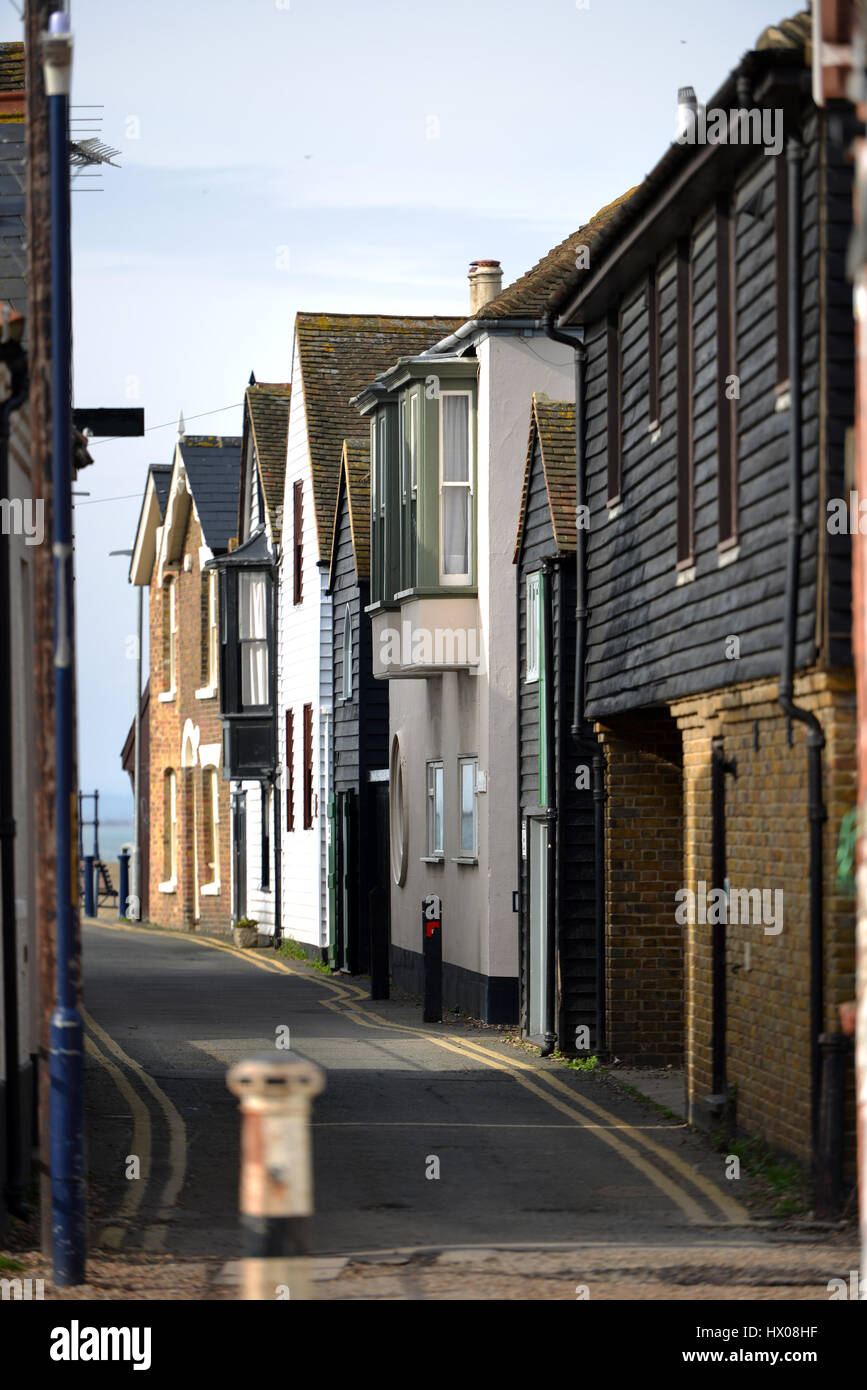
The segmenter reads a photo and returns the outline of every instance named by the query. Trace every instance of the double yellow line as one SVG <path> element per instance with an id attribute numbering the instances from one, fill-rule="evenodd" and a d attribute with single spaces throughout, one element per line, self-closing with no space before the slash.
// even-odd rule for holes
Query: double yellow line
<path id="1" fill-rule="evenodd" d="M 560 1076 L 518 1058 L 499 1054 L 469 1038 L 443 1037 L 430 1027 L 395 1022 L 362 1005 L 367 1002 L 366 990 L 351 982 L 334 980 L 308 968 L 299 969 L 280 958 L 258 956 L 215 938 L 181 933 L 166 933 L 237 957 L 262 970 L 293 976 L 319 985 L 333 997 L 319 1001 L 327 1008 L 352 1020 L 357 1026 L 414 1037 L 505 1075 L 534 1096 L 587 1131 L 618 1154 L 680 1209 L 690 1223 L 744 1226 L 751 1224 L 748 1210 L 708 1178 L 687 1163 L 684 1159 L 641 1129 L 620 1118 L 593 1099 L 576 1093 Z M 710 1217 L 695 1194 L 702 1196 L 714 1212 Z M 122 926 L 120 930 L 144 930 Z"/>

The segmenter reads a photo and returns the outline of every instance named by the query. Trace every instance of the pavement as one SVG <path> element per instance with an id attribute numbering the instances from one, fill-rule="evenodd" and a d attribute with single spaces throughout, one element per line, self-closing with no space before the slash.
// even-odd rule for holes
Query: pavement
<path id="1" fill-rule="evenodd" d="M 358 979 L 327 975 L 268 950 L 237 951 L 227 940 L 91 922 L 84 929 L 91 1283 L 63 1297 L 233 1299 L 239 1297 L 241 1244 L 238 1220 L 239 1114 L 225 1074 L 234 1062 L 273 1049 L 289 1028 L 292 1051 L 325 1069 L 326 1088 L 314 1103 L 312 1133 L 315 1205 L 312 1272 L 317 1298 L 341 1300 L 474 1299 L 827 1299 L 830 1279 L 845 1278 L 859 1264 L 855 1230 L 769 1219 L 750 1180 L 726 1181 L 725 1158 L 676 1116 L 677 1075 L 628 1079 L 674 1115 L 625 1094 L 609 1075 L 576 1071 L 523 1047 L 512 1032 L 452 1018 L 439 1025 L 422 1025 L 420 1005 L 406 999 L 371 1002 Z M 34 1277 L 47 1272 L 38 1254 L 17 1254 Z"/>

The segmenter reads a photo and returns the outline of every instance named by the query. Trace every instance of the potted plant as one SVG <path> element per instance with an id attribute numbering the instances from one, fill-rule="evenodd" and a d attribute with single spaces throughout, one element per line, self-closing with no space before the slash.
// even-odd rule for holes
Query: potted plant
<path id="1" fill-rule="evenodd" d="M 233 924 L 233 939 L 236 946 L 243 949 L 249 949 L 258 946 L 258 920 L 244 917 Z"/>

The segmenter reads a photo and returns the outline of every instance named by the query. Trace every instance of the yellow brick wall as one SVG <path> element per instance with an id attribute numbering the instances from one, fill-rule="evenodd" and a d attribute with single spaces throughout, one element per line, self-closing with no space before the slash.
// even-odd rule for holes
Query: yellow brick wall
<path id="1" fill-rule="evenodd" d="M 727 872 L 731 887 L 783 890 L 783 929 L 768 935 L 762 925 L 729 923 L 727 930 L 727 1080 L 737 1085 L 737 1125 L 806 1160 L 810 1157 L 809 911 L 809 844 L 807 760 L 804 725 L 792 721 L 792 747 L 788 742 L 787 721 L 778 704 L 776 682 L 744 684 L 671 705 L 683 738 L 684 885 L 695 890 L 699 879 L 711 884 L 711 748 L 713 737 L 722 737 L 726 758 L 737 760 L 737 777 L 726 777 Z M 854 912 L 852 899 L 835 893 L 836 850 L 842 816 L 855 802 L 855 707 L 852 674 L 815 672 L 795 681 L 795 703 L 816 714 L 824 728 L 823 793 L 828 817 L 824 831 L 825 1030 L 839 1032 L 837 1005 L 854 995 Z M 685 927 L 685 1045 L 688 1096 L 693 1120 L 699 1100 L 711 1090 L 711 1021 L 710 926 L 692 922 Z"/>

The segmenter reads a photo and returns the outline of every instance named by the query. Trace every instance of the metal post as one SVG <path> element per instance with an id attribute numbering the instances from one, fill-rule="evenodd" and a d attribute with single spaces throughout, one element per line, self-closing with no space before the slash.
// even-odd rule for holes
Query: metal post
<path id="1" fill-rule="evenodd" d="M 242 1292 L 244 1300 L 312 1299 L 313 1295 L 309 1259 L 311 1252 L 311 1220 L 313 1208 L 310 1115 L 311 1099 L 325 1088 L 325 1075 L 318 1066 L 288 1054 L 282 1057 L 268 1055 L 249 1059 L 232 1067 L 227 1075 L 227 1087 L 240 1098 L 241 1120 L 240 1214 L 245 1246 Z"/>
<path id="2" fill-rule="evenodd" d="M 843 1204 L 844 1182 L 844 1143 L 847 1063 L 849 1048 L 849 1038 L 843 1033 L 822 1033 L 818 1039 L 821 1059 L 821 1097 L 818 1130 L 818 1168 L 816 1190 L 816 1216 L 832 1220 L 839 1218 Z"/>
<path id="3" fill-rule="evenodd" d="M 422 900 L 424 989 L 423 1022 L 442 1022 L 442 914 L 441 899 L 433 893 Z"/>
<path id="4" fill-rule="evenodd" d="M 100 855 L 98 837 L 99 824 L 98 809 L 98 803 L 99 793 L 96 789 L 93 794 L 94 808 L 94 818 L 93 822 L 94 840 L 94 857 L 98 862 L 100 859 Z"/>
<path id="5" fill-rule="evenodd" d="M 121 851 L 118 858 L 119 868 L 118 901 L 118 919 L 122 918 L 126 915 L 125 908 L 129 894 L 129 875 L 130 855 L 128 851 Z"/>
<path id="6" fill-rule="evenodd" d="M 94 855 L 86 855 L 84 859 L 84 916 L 91 919 L 96 915 L 95 910 L 94 890 L 95 878 Z"/>
<path id="7" fill-rule="evenodd" d="M 71 405 L 71 345 L 69 111 L 72 45 L 68 15 L 58 11 L 50 17 L 48 33 L 43 36 L 43 56 L 49 118 L 51 204 L 51 249 L 53 532 L 55 625 L 55 744 L 57 827 L 57 968 L 56 1001 L 50 1024 L 50 1142 L 52 1193 L 53 1276 L 55 1284 L 61 1287 L 85 1281 L 85 1200 L 83 1122 L 83 1030 L 73 977 L 76 946 L 76 876 L 73 872 L 75 806 L 73 620 Z"/>

